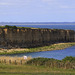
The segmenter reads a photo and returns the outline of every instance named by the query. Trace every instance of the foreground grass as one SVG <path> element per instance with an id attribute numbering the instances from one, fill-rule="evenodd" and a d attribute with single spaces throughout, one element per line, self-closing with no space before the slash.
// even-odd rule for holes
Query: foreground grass
<path id="1" fill-rule="evenodd" d="M 67 70 L 54 68 L 50 68 L 41 66 L 36 66 L 32 65 L 34 66 L 30 65 L 12 65 L 0 64 L 0 75 L 74 75 L 75 74 L 75 70 L 70 70 L 72 69 Z"/>
<path id="2" fill-rule="evenodd" d="M 46 51 L 56 50 L 60 50 L 66 48 L 73 46 L 75 46 L 75 42 L 70 42 L 72 43 L 61 43 L 53 44 L 49 46 L 38 47 L 34 48 L 23 48 L 19 49 L 21 48 L 13 49 L 0 49 L 0 55 L 5 54 L 11 54 L 22 53 L 33 52 Z"/>
<path id="3" fill-rule="evenodd" d="M 6 73 L 2 72 L 4 73 L 0 73 L 2 75 L 75 75 L 75 73 Z"/>
<path id="4" fill-rule="evenodd" d="M 2 62 L 0 62 L 0 75 L 75 75 L 75 69 L 67 68 L 69 69 L 63 68 L 62 67 L 62 66 L 59 67 L 59 68 L 48 66 L 51 64 L 48 64 L 52 62 L 53 64 L 53 62 L 56 63 L 57 61 L 57 63 L 61 62 L 62 65 L 63 61 L 64 63 L 68 62 L 72 63 L 75 62 L 75 57 L 70 57 L 72 56 L 68 57 L 67 57 L 60 61 L 60 60 L 53 59 L 49 58 L 37 58 L 29 59 L 25 62 L 27 63 L 21 64 L 17 63 L 19 64 L 12 64 L 14 63 L 10 64 L 9 62 L 9 65 L 6 61 L 6 63 Z M 12 59 L 10 60 L 14 61 L 14 59 L 20 61 L 18 60 L 23 60 L 24 62 L 24 59 L 23 58 L 15 57 L 11 58 L 13 57 L 6 57 L 7 59 L 6 60 Z M 5 58 L 1 57 L 0 60 L 3 60 Z"/>

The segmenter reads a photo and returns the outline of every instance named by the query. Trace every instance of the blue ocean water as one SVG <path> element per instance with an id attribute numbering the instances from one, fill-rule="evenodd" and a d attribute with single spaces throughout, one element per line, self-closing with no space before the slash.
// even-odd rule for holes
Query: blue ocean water
<path id="1" fill-rule="evenodd" d="M 24 27 L 29 27 L 38 28 L 42 28 L 55 29 L 64 29 L 71 30 L 75 30 L 75 25 L 17 25 L 15 26 Z"/>

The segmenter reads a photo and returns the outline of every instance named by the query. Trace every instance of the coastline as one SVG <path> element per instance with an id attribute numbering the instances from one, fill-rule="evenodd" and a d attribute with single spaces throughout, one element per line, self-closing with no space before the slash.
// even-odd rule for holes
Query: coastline
<path id="1" fill-rule="evenodd" d="M 54 44 L 47 46 L 40 47 L 32 48 L 22 48 L 10 49 L 0 49 L 0 55 L 13 54 L 25 53 L 34 52 L 47 51 L 57 50 L 61 50 L 72 46 L 75 46 L 75 42 L 70 42 L 68 43 L 60 43 Z"/>

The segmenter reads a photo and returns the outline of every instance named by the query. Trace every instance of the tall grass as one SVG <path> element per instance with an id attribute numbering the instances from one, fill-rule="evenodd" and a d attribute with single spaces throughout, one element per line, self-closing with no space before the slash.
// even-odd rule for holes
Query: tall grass
<path id="1" fill-rule="evenodd" d="M 13 64 L 17 63 L 15 64 L 22 64 L 20 63 L 24 64 L 31 59 L 33 59 L 31 57 L 27 57 L 27 59 L 24 59 L 24 57 L 20 57 L 14 56 L 16 57 L 5 56 L 1 56 L 0 59 L 1 64 L 2 63 L 11 64 L 9 63 Z"/>

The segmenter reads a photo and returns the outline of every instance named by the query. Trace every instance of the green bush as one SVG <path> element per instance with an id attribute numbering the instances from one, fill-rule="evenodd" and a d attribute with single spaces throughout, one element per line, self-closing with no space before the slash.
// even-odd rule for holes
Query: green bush
<path id="1" fill-rule="evenodd" d="M 75 61 L 75 57 L 69 56 L 68 56 L 63 59 L 61 60 L 65 62 L 68 61 L 70 62 Z"/>
<path id="2" fill-rule="evenodd" d="M 5 28 L 9 28 L 11 26 L 5 25 Z"/>
<path id="3" fill-rule="evenodd" d="M 5 28 L 9 28 L 18 29 L 16 28 L 18 27 L 14 26 L 5 25 Z"/>
<path id="4" fill-rule="evenodd" d="M 54 68 L 58 68 L 71 69 L 75 69 L 74 67 L 75 63 L 74 65 L 75 61 L 75 57 L 70 57 L 72 56 L 68 57 L 67 57 L 62 60 L 59 60 L 51 58 L 34 58 L 28 61 L 27 60 L 27 64 L 32 65 L 34 65 L 39 66 L 37 65 L 41 66 L 44 66 Z M 65 61 L 65 62 L 64 63 L 64 61 Z"/>
<path id="5" fill-rule="evenodd" d="M 13 29 L 17 29 L 17 27 L 16 26 L 12 26 Z"/>

